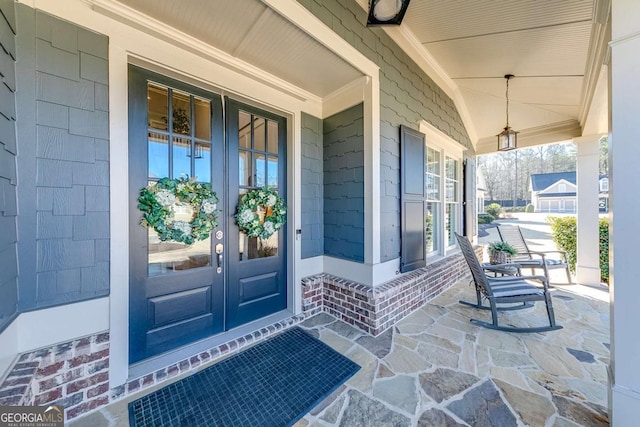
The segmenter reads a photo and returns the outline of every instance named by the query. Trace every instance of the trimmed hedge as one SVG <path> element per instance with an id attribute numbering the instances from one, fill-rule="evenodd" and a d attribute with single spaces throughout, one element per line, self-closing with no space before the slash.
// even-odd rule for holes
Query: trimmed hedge
<path id="1" fill-rule="evenodd" d="M 551 225 L 552 231 L 552 238 L 558 249 L 563 250 L 567 252 L 569 264 L 571 271 L 575 272 L 577 257 L 577 224 L 576 217 L 569 216 L 567 217 L 555 217 L 549 216 L 546 221 Z M 608 221 L 605 217 L 599 220 L 599 261 L 601 273 L 601 280 L 608 284 L 609 274 L 609 234 Z"/>
<path id="2" fill-rule="evenodd" d="M 492 215 L 484 213 L 480 213 L 482 214 L 478 214 L 478 224 L 491 224 L 495 219 Z"/>

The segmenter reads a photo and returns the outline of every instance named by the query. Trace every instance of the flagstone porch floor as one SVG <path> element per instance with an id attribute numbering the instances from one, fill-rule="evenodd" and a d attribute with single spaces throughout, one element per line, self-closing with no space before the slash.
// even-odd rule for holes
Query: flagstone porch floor
<path id="1" fill-rule="evenodd" d="M 557 286 L 553 299 L 557 322 L 565 327 L 558 331 L 530 334 L 516 334 L 489 330 L 470 324 L 469 318 L 489 319 L 490 313 L 460 305 L 458 299 L 474 300 L 475 293 L 467 281 L 462 281 L 400 322 L 381 336 L 374 338 L 327 314 L 320 314 L 306 320 L 300 326 L 363 367 L 357 374 L 297 423 L 294 427 L 347 426 L 533 426 L 538 427 L 607 426 L 607 368 L 609 361 L 609 307 L 606 289 L 591 289 L 587 296 L 579 286 Z M 73 421 L 70 426 L 127 426 L 128 422 L 126 402 L 138 396 L 134 396 Z M 502 323 L 521 326 L 545 324 L 544 304 L 538 302 L 534 308 L 500 314 Z"/>

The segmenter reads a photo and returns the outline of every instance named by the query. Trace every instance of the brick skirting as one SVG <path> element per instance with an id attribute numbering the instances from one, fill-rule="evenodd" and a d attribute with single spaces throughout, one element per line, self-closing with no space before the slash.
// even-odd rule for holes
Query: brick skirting
<path id="1" fill-rule="evenodd" d="M 0 405 L 38 405 L 57 404 L 65 406 L 66 419 L 71 419 L 80 414 L 109 403 L 109 333 L 105 332 L 23 354 L 19 358 L 0 387 Z"/>
<path id="2" fill-rule="evenodd" d="M 181 375 L 194 373 L 199 369 L 237 352 L 250 345 L 263 340 L 304 320 L 306 316 L 298 315 L 273 324 L 231 341 L 227 342 L 141 377 L 133 379 L 120 386 L 109 390 L 109 332 L 101 333 L 27 353 L 22 354 L 0 386 L 0 405 L 64 405 L 66 421 L 127 396 Z"/>
<path id="3" fill-rule="evenodd" d="M 462 255 L 458 253 L 432 263 L 423 268 L 404 274 L 397 278 L 374 288 L 327 274 L 321 274 L 308 277 L 302 279 L 303 313 L 308 316 L 324 311 L 375 336 L 380 334 L 400 320 L 470 274 L 469 269 Z M 476 253 L 482 258 L 482 247 L 476 247 Z"/>

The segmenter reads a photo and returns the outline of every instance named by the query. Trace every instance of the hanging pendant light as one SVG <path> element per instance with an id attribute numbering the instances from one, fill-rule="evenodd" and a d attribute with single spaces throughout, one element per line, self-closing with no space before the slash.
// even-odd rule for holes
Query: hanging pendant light
<path id="1" fill-rule="evenodd" d="M 392 25 L 400 25 L 408 7 L 410 0 L 369 0 L 369 10 L 367 22 L 367 26 Z"/>
<path id="2" fill-rule="evenodd" d="M 506 79 L 506 125 L 504 128 L 504 130 L 497 135 L 498 139 L 498 151 L 508 151 L 517 148 L 517 135 L 519 132 L 513 130 L 509 125 L 509 80 L 515 76 L 511 74 L 508 74 L 503 77 Z"/>

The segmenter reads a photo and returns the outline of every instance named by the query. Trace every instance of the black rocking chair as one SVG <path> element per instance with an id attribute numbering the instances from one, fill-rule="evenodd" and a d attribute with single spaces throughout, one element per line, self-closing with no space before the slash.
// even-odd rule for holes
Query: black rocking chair
<path id="1" fill-rule="evenodd" d="M 543 276 L 516 276 L 493 278 L 486 275 L 475 253 L 471 244 L 466 237 L 461 236 L 456 233 L 456 238 L 463 255 L 471 271 L 479 298 L 478 305 L 462 301 L 462 303 L 478 308 L 491 310 L 492 316 L 492 323 L 474 319 L 469 320 L 475 324 L 492 329 L 510 332 L 542 332 L 560 329 L 563 327 L 556 324 L 551 297 L 548 286 L 548 280 Z M 498 311 L 518 309 L 529 307 L 528 302 L 545 301 L 549 323 L 549 326 L 539 327 L 516 327 L 500 326 L 498 322 Z M 498 308 L 498 304 L 511 304 L 514 303 L 523 303 L 516 306 L 502 307 Z M 489 302 L 489 307 L 483 306 L 480 300 L 480 295 Z M 542 286 L 538 286 L 530 282 L 539 282 Z"/>

